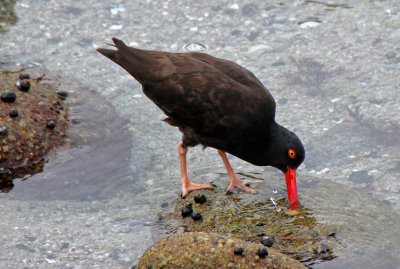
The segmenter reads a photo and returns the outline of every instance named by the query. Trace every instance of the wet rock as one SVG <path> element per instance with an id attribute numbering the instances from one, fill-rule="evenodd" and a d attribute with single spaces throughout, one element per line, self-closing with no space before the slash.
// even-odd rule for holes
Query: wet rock
<path id="1" fill-rule="evenodd" d="M 268 247 L 272 247 L 272 246 L 275 242 L 276 241 L 275 237 L 267 237 L 269 238 L 264 238 L 261 242 L 264 246 Z"/>
<path id="2" fill-rule="evenodd" d="M 15 110 L 11 110 L 9 114 L 10 117 L 14 118 L 18 117 L 18 110 L 14 109 Z"/>
<path id="3" fill-rule="evenodd" d="M 196 232 L 188 232 L 181 234 L 176 234 L 162 238 L 145 251 L 137 266 L 138 269 L 146 269 L 151 265 L 155 268 L 240 268 L 301 268 L 306 268 L 300 263 L 283 254 L 282 254 L 270 248 L 268 259 L 260 259 L 256 254 L 259 249 L 259 244 L 250 242 L 225 235 L 221 235 L 212 233 Z M 238 245 L 247 251 L 239 255 L 235 255 L 235 250 Z M 268 252 L 265 248 L 261 252 L 261 256 L 266 257 Z M 228 241 L 234 243 L 228 245 Z"/>
<path id="4" fill-rule="evenodd" d="M 206 196 L 202 194 L 200 194 L 196 196 L 195 195 L 194 200 L 195 202 L 201 204 L 205 203 L 207 200 Z"/>
<path id="5" fill-rule="evenodd" d="M 48 151 L 55 147 L 63 144 L 68 124 L 67 117 L 67 109 L 60 110 L 60 107 L 64 107 L 63 101 L 59 99 L 55 93 L 59 84 L 54 83 L 50 80 L 46 80 L 46 83 L 42 83 L 43 76 L 38 76 L 42 74 L 37 71 L 35 75 L 19 74 L 14 70 L 10 72 L 4 68 L 0 68 L 0 93 L 3 92 L 1 99 L 12 104 L 2 104 L 3 109 L 0 109 L 0 124 L 6 124 L 8 136 L 0 140 L 0 153 L 2 165 L 12 171 L 9 179 L 16 177 L 23 177 L 25 172 L 30 174 L 41 169 L 41 161 Z M 30 90 L 29 94 L 15 92 L 15 81 L 24 81 L 29 79 Z M 50 121 L 57 122 L 58 127 L 51 132 L 42 132 Z M 55 103 L 60 100 L 59 106 Z M 55 112 L 59 109 L 59 113 Z"/>
<path id="6" fill-rule="evenodd" d="M 181 211 L 185 204 L 185 200 L 180 199 L 176 199 L 171 207 L 171 212 L 166 212 L 164 220 L 166 230 L 172 232 L 182 228 L 186 231 L 191 232 L 204 232 L 215 233 L 224 235 L 228 234 L 233 237 L 256 243 L 260 246 L 260 234 L 273 235 L 277 239 L 274 243 L 274 247 L 301 261 L 308 262 L 314 260 L 319 260 L 320 257 L 314 253 L 314 246 L 325 240 L 334 228 L 326 224 L 318 224 L 308 209 L 302 208 L 300 215 L 296 216 L 289 216 L 282 211 L 277 212 L 276 207 L 289 207 L 286 193 L 282 193 L 282 197 L 275 193 L 275 205 L 268 200 L 261 202 L 257 196 L 253 196 L 237 193 L 226 195 L 223 189 L 201 191 L 207 196 L 207 206 L 199 204 L 193 204 L 193 211 L 202 210 L 202 222 L 195 222 L 190 219 L 181 217 Z M 196 194 L 189 193 L 186 200 L 195 198 Z M 258 246 L 254 251 L 252 255 L 256 255 Z M 315 238 L 310 234 L 315 232 Z M 336 243 L 329 241 L 334 245 Z M 249 249 L 245 248 L 247 253 Z"/>
<path id="7" fill-rule="evenodd" d="M 21 79 L 23 80 L 19 80 L 16 85 L 17 85 L 18 89 L 24 92 L 28 92 L 30 89 L 30 80 L 28 79 Z"/>
<path id="8" fill-rule="evenodd" d="M 184 217 L 184 218 L 189 216 L 193 213 L 192 204 L 190 203 L 188 203 L 182 208 L 181 213 L 182 217 Z"/>
<path id="9" fill-rule="evenodd" d="M 54 121 L 49 121 L 46 126 L 48 129 L 53 129 L 57 126 L 56 125 Z"/>
<path id="10" fill-rule="evenodd" d="M 268 252 L 266 248 L 262 247 L 260 247 L 257 252 L 257 254 L 260 258 L 264 258 L 268 256 Z"/>
<path id="11" fill-rule="evenodd" d="M 192 219 L 196 221 L 197 221 L 202 219 L 202 215 L 198 213 L 193 213 L 191 216 Z"/>
<path id="12" fill-rule="evenodd" d="M 1 95 L 1 99 L 3 102 L 10 103 L 16 102 L 15 101 L 17 96 L 16 96 L 15 92 L 6 91 Z"/>
<path id="13" fill-rule="evenodd" d="M 243 247 L 240 246 L 234 249 L 234 254 L 237 255 L 242 255 L 244 251 Z"/>

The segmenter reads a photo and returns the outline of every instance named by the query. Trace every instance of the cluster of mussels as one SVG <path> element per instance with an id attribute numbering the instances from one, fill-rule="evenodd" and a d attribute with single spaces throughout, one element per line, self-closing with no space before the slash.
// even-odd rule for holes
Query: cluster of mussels
<path id="1" fill-rule="evenodd" d="M 264 258 L 268 256 L 268 250 L 264 247 L 263 246 L 270 247 L 274 244 L 276 240 L 275 237 L 271 236 L 272 237 L 266 237 L 261 240 L 262 245 L 259 249 L 258 248 L 257 254 L 260 258 Z M 192 219 L 196 221 L 202 219 L 202 215 L 193 211 L 193 207 L 191 203 L 187 202 L 181 211 L 182 217 L 187 218 L 185 217 L 191 216 Z M 202 194 L 198 195 L 194 197 L 194 202 L 201 204 L 205 203 L 207 200 L 206 196 Z M 237 255 L 242 255 L 244 252 L 244 248 L 241 246 L 239 246 L 234 249 L 234 254 Z M 266 224 L 265 223 L 260 223 L 256 225 L 258 226 L 262 226 Z M 263 236 L 266 234 L 263 234 L 259 236 Z"/>
<path id="2" fill-rule="evenodd" d="M 62 144 L 65 134 L 67 123 L 67 113 L 63 101 L 67 98 L 68 92 L 62 90 L 56 91 L 55 87 L 49 83 L 41 83 L 43 77 L 31 79 L 30 73 L 16 73 L 0 68 L 0 181 L 0 190 L 3 190 L 2 185 L 7 185 L 6 191 L 10 189 L 10 181 L 15 175 L 22 176 L 18 173 L 41 160 L 50 149 Z"/>

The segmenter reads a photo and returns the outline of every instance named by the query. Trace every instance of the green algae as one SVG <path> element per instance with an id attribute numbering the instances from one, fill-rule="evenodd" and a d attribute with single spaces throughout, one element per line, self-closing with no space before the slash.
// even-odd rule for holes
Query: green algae
<path id="1" fill-rule="evenodd" d="M 300 268 L 306 268 L 302 264 L 279 252 L 273 249 L 268 249 L 269 254 L 265 259 L 261 258 L 257 255 L 257 251 L 261 244 L 250 242 L 227 235 L 223 235 L 211 233 L 196 232 L 192 232 L 164 237 L 152 245 L 142 256 L 137 267 L 138 269 L 147 268 L 245 268 Z M 243 255 L 234 255 L 234 249 L 240 245 L 244 250 Z"/>

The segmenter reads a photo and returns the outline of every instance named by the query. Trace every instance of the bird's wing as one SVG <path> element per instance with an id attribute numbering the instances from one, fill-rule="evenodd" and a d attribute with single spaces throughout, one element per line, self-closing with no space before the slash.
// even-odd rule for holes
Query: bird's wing
<path id="1" fill-rule="evenodd" d="M 273 120 L 275 113 L 275 102 L 273 98 L 251 72 L 231 62 L 215 58 L 208 58 L 201 54 L 180 54 L 136 49 L 126 46 L 121 40 L 113 39 L 118 50 L 99 49 L 99 52 L 123 67 L 143 85 L 144 93 L 170 117 L 178 126 L 191 128 L 200 136 L 213 138 L 228 136 L 232 133 L 236 133 L 240 130 L 245 131 L 260 125 L 264 122 Z"/>
<path id="2" fill-rule="evenodd" d="M 231 61 L 219 58 L 203 53 L 195 52 L 190 53 L 183 53 L 181 54 L 186 55 L 198 60 L 202 61 L 212 66 L 232 79 L 248 87 L 249 90 L 256 91 L 266 92 L 269 94 L 268 90 L 264 86 L 251 71 Z"/>

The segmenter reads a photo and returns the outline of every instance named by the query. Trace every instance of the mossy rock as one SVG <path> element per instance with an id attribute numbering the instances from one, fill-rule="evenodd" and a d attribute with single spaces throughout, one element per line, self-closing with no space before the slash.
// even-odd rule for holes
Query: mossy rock
<path id="1" fill-rule="evenodd" d="M 4 170 L 0 175 L 0 180 L 9 180 L 21 171 L 30 167 L 34 170 L 37 170 L 34 164 L 39 162 L 42 168 L 43 159 L 46 154 L 52 149 L 63 144 L 68 124 L 67 115 L 67 109 L 64 103 L 64 98 L 56 94 L 58 83 L 47 80 L 43 75 L 38 76 L 33 70 L 7 70 L 0 67 L 0 96 L 6 91 L 16 93 L 16 100 L 13 102 L 8 102 L 0 101 L 0 125 L 4 130 L 0 135 L 0 167 Z M 19 76 L 20 72 L 31 75 L 29 80 L 31 88 L 27 91 L 20 91 L 16 84 L 20 80 Z M 17 110 L 19 115 L 11 116 L 9 112 Z"/>
<path id="2" fill-rule="evenodd" d="M 272 248 L 289 255 L 293 258 L 302 262 L 331 260 L 335 257 L 331 249 L 339 243 L 331 235 L 338 228 L 325 224 L 319 224 L 308 208 L 300 208 L 300 214 L 296 216 L 286 214 L 285 209 L 290 207 L 285 193 L 275 195 L 277 205 L 259 195 L 252 195 L 240 193 L 226 194 L 224 190 L 218 188 L 214 190 L 204 190 L 191 193 L 184 199 L 177 199 L 172 206 L 172 212 L 166 213 L 164 219 L 167 231 L 171 233 L 188 232 L 209 232 L 226 235 L 245 240 L 260 243 L 265 236 L 275 236 L 276 242 Z M 202 214 L 202 220 L 195 221 L 189 217 L 183 218 L 180 211 L 189 201 L 192 205 L 193 211 Z M 203 204 L 196 204 L 193 197 L 201 193 L 207 196 L 207 202 Z M 321 252 L 321 246 L 325 247 Z"/>
<path id="3" fill-rule="evenodd" d="M 230 236 L 211 233 L 197 232 L 178 234 L 165 237 L 153 244 L 143 255 L 139 262 L 137 269 L 158 268 L 277 268 L 307 268 L 299 262 L 294 260 L 288 256 L 280 253 L 273 249 L 269 248 L 267 257 L 261 258 L 256 254 L 260 247 L 259 243 L 250 242 Z M 234 255 L 234 249 L 240 245 L 244 250 L 243 255 Z"/>

